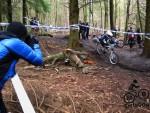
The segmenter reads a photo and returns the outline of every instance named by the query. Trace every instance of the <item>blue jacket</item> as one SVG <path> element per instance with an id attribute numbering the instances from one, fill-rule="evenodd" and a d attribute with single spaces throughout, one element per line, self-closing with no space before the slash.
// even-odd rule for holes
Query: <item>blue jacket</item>
<path id="1" fill-rule="evenodd" d="M 29 46 L 23 41 L 15 37 L 12 37 L 6 36 L 4 39 L 0 38 L 0 90 L 2 89 L 6 81 L 14 76 L 16 72 L 15 71 L 15 67 L 17 62 L 19 58 L 21 58 L 25 60 L 34 65 L 42 65 L 43 63 L 42 54 L 40 49 L 39 44 L 34 44 L 32 49 L 30 46 Z"/>

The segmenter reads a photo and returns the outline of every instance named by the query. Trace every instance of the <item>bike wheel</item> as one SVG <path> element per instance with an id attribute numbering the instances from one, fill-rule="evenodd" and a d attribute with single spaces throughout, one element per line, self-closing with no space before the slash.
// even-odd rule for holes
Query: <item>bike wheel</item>
<path id="1" fill-rule="evenodd" d="M 140 91 L 138 93 L 139 98 L 144 99 L 148 99 L 149 97 L 149 91 L 146 89 L 140 89 Z"/>
<path id="2" fill-rule="evenodd" d="M 109 56 L 109 60 L 112 65 L 113 63 L 113 65 L 118 63 L 119 62 L 119 58 L 117 54 L 115 52 L 111 52 Z"/>
<path id="3" fill-rule="evenodd" d="M 122 40 L 118 40 L 117 46 L 120 48 L 123 48 L 124 46 L 124 41 Z"/>
<path id="4" fill-rule="evenodd" d="M 108 63 L 108 51 L 104 49 L 106 48 L 102 47 L 99 43 L 96 48 L 96 50 L 98 54 L 103 60 L 103 61 Z"/>
<path id="5" fill-rule="evenodd" d="M 124 96 L 123 98 L 125 103 L 128 104 L 129 103 L 133 103 L 135 99 L 135 95 L 129 92 L 127 92 Z"/>
<path id="6" fill-rule="evenodd" d="M 102 46 L 100 44 L 96 44 L 96 50 L 99 55 L 102 55 Z"/>

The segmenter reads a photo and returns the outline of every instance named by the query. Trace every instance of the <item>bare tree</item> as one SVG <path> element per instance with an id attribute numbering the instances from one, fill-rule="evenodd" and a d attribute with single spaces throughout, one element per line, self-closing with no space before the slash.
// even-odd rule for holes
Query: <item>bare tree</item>
<path id="1" fill-rule="evenodd" d="M 58 5 L 57 0 L 55 0 L 55 27 L 57 24 L 57 11 Z"/>
<path id="2" fill-rule="evenodd" d="M 126 32 L 128 28 L 128 24 L 130 13 L 129 15 L 130 8 L 130 4 L 131 0 L 128 0 L 127 3 L 126 18 L 125 29 Z"/>
<path id="3" fill-rule="evenodd" d="M 12 1 L 11 0 L 7 0 L 7 16 L 8 22 L 12 22 Z"/>
<path id="4" fill-rule="evenodd" d="M 109 0 L 110 10 L 110 28 L 113 29 L 114 27 L 114 7 L 113 0 Z"/>
<path id="5" fill-rule="evenodd" d="M 140 9 L 139 0 L 137 0 L 137 9 L 138 19 L 140 24 L 140 28 L 142 32 L 143 31 L 142 20 L 141 21 Z"/>
<path id="6" fill-rule="evenodd" d="M 120 0 L 115 0 L 114 11 L 114 25 L 116 26 L 118 20 L 116 19 L 119 18 L 120 18 L 120 13 L 119 15 L 120 11 L 119 13 L 120 9 L 120 7 L 119 2 L 120 4 Z M 118 24 L 120 23 L 119 21 Z"/>
<path id="7" fill-rule="evenodd" d="M 79 23 L 78 22 L 79 17 L 79 13 L 78 0 L 69 0 L 69 24 L 71 25 Z M 69 47 L 71 48 L 75 48 L 79 47 L 79 37 L 78 30 L 76 29 L 70 29 L 69 43 Z"/>
<path id="8" fill-rule="evenodd" d="M 26 24 L 26 18 L 25 18 L 27 15 L 27 9 L 26 0 L 22 0 L 22 8 L 23 6 L 22 15 L 23 23 Z"/>
<path id="9" fill-rule="evenodd" d="M 92 24 L 94 23 L 93 20 L 94 22 L 93 17 L 93 0 L 89 0 L 89 23 L 93 23 Z"/>
<path id="10" fill-rule="evenodd" d="M 2 22 L 2 1 L 0 0 L 0 22 Z"/>
<path id="11" fill-rule="evenodd" d="M 103 1 L 99 0 L 100 10 L 100 25 L 102 29 L 103 27 L 103 14 L 102 9 L 103 11 L 102 6 L 102 2 Z"/>
<path id="12" fill-rule="evenodd" d="M 104 1 L 105 13 L 105 19 L 103 20 L 105 20 L 104 24 L 104 28 L 107 28 L 108 26 L 108 0 L 106 0 Z"/>
<path id="13" fill-rule="evenodd" d="M 145 30 L 146 33 L 150 33 L 150 0 L 146 0 L 146 17 Z M 145 37 L 144 46 L 143 55 L 149 58 L 150 58 L 150 36 L 148 35 L 146 39 Z"/>
<path id="14" fill-rule="evenodd" d="M 83 18 L 84 22 L 87 22 L 87 5 L 85 5 L 83 8 Z M 84 5 L 85 4 L 87 4 L 87 0 L 83 0 Z"/>

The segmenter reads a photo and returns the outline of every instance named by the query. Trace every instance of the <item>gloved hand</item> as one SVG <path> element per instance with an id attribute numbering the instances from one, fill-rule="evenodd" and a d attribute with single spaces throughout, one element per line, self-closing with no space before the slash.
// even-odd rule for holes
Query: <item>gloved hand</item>
<path id="1" fill-rule="evenodd" d="M 107 43 L 106 39 L 103 39 L 103 43 L 106 44 Z"/>
<path id="2" fill-rule="evenodd" d="M 36 37 L 37 36 L 34 36 L 28 35 L 25 41 L 29 46 L 33 48 L 34 44 L 39 44 L 39 42 Z"/>

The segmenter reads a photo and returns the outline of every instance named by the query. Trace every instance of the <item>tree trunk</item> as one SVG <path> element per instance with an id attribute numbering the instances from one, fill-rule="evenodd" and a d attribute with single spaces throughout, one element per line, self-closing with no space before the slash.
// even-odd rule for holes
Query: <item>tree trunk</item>
<path id="1" fill-rule="evenodd" d="M 57 0 L 55 0 L 55 26 L 57 26 L 57 7 L 58 3 L 57 5 Z"/>
<path id="2" fill-rule="evenodd" d="M 2 22 L 2 1 L 0 0 L 0 22 Z M 0 26 L 0 30 L 2 30 L 2 26 Z"/>
<path id="3" fill-rule="evenodd" d="M 94 0 L 91 0 L 91 9 L 92 13 L 91 11 L 92 19 L 92 25 L 94 25 L 94 15 L 93 14 L 94 10 L 93 6 L 94 8 L 93 4 L 94 6 L 93 1 Z"/>
<path id="4" fill-rule="evenodd" d="M 69 7 L 69 24 L 71 25 L 79 23 L 78 22 L 79 17 L 79 13 L 78 0 L 70 0 Z M 70 29 L 69 43 L 69 47 L 74 49 L 79 47 L 79 34 L 77 29 Z"/>
<path id="5" fill-rule="evenodd" d="M 132 0 L 128 0 L 127 4 L 126 17 L 125 27 L 125 31 L 127 31 L 128 27 L 129 16 L 130 6 L 130 1 Z M 127 35 L 124 35 L 124 42 L 128 41 L 127 40 Z"/>
<path id="6" fill-rule="evenodd" d="M 2 22 L 2 1 L 0 0 L 0 22 Z"/>
<path id="7" fill-rule="evenodd" d="M 115 27 L 117 23 L 118 13 L 118 9 L 119 11 L 118 5 L 120 1 L 116 0 L 115 1 L 115 5 L 114 18 L 114 25 Z"/>
<path id="8" fill-rule="evenodd" d="M 26 18 L 25 18 L 27 15 L 27 9 L 26 0 L 21 1 L 24 2 L 22 4 L 23 10 L 22 15 L 23 23 L 26 24 Z"/>
<path id="9" fill-rule="evenodd" d="M 103 15 L 102 10 L 102 5 L 101 0 L 99 0 L 100 5 L 99 3 L 100 7 L 100 27 L 103 28 L 103 17 L 102 13 Z"/>
<path id="10" fill-rule="evenodd" d="M 114 9 L 113 0 L 109 0 L 110 10 L 110 28 L 113 29 L 114 29 L 114 16 L 113 18 L 114 14 Z"/>
<path id="11" fill-rule="evenodd" d="M 106 0 L 104 1 L 105 13 L 105 19 L 103 20 L 105 20 L 104 24 L 104 28 L 107 29 L 108 27 L 108 1 Z"/>
<path id="12" fill-rule="evenodd" d="M 83 18 L 84 22 L 87 22 L 87 5 L 84 7 L 83 8 Z M 87 4 L 87 1 L 88 0 L 83 0 L 84 4 Z"/>
<path id="13" fill-rule="evenodd" d="M 145 30 L 146 33 L 150 33 L 150 0 L 146 0 L 146 17 Z M 145 38 L 144 45 L 143 55 L 149 58 L 150 58 L 150 36 L 148 36 Z"/>
<path id="14" fill-rule="evenodd" d="M 85 66 L 84 65 L 80 59 L 79 56 L 82 57 L 79 55 L 83 55 L 87 56 L 88 54 L 85 52 L 75 51 L 71 49 L 65 49 L 65 50 L 59 53 L 53 54 L 52 55 L 48 55 L 48 56 L 44 58 L 44 63 L 50 63 L 50 61 L 53 66 L 56 62 L 56 61 L 63 60 L 67 59 L 68 58 L 73 62 L 74 62 L 75 65 L 81 68 Z"/>
<path id="15" fill-rule="evenodd" d="M 138 18 L 140 25 L 141 33 L 143 31 L 142 20 L 141 21 L 140 9 L 139 0 L 137 0 L 137 8 Z"/>
<path id="16" fill-rule="evenodd" d="M 129 15 L 130 7 L 130 1 L 132 0 L 128 0 L 127 5 L 126 17 L 125 30 L 126 32 L 128 28 Z"/>
<path id="17" fill-rule="evenodd" d="M 12 22 L 12 1 L 11 0 L 7 0 L 7 13 L 8 11 L 7 18 L 9 23 Z"/>
<path id="18" fill-rule="evenodd" d="M 89 0 L 89 24 L 93 24 L 93 0 Z"/>
<path id="19" fill-rule="evenodd" d="M 119 23 L 118 29 L 122 28 L 121 27 L 121 9 L 119 5 L 119 16 L 118 14 L 119 18 L 119 22 L 118 25 Z"/>
<path id="20" fill-rule="evenodd" d="M 35 10 L 35 17 L 39 18 L 39 11 L 37 10 Z"/>

